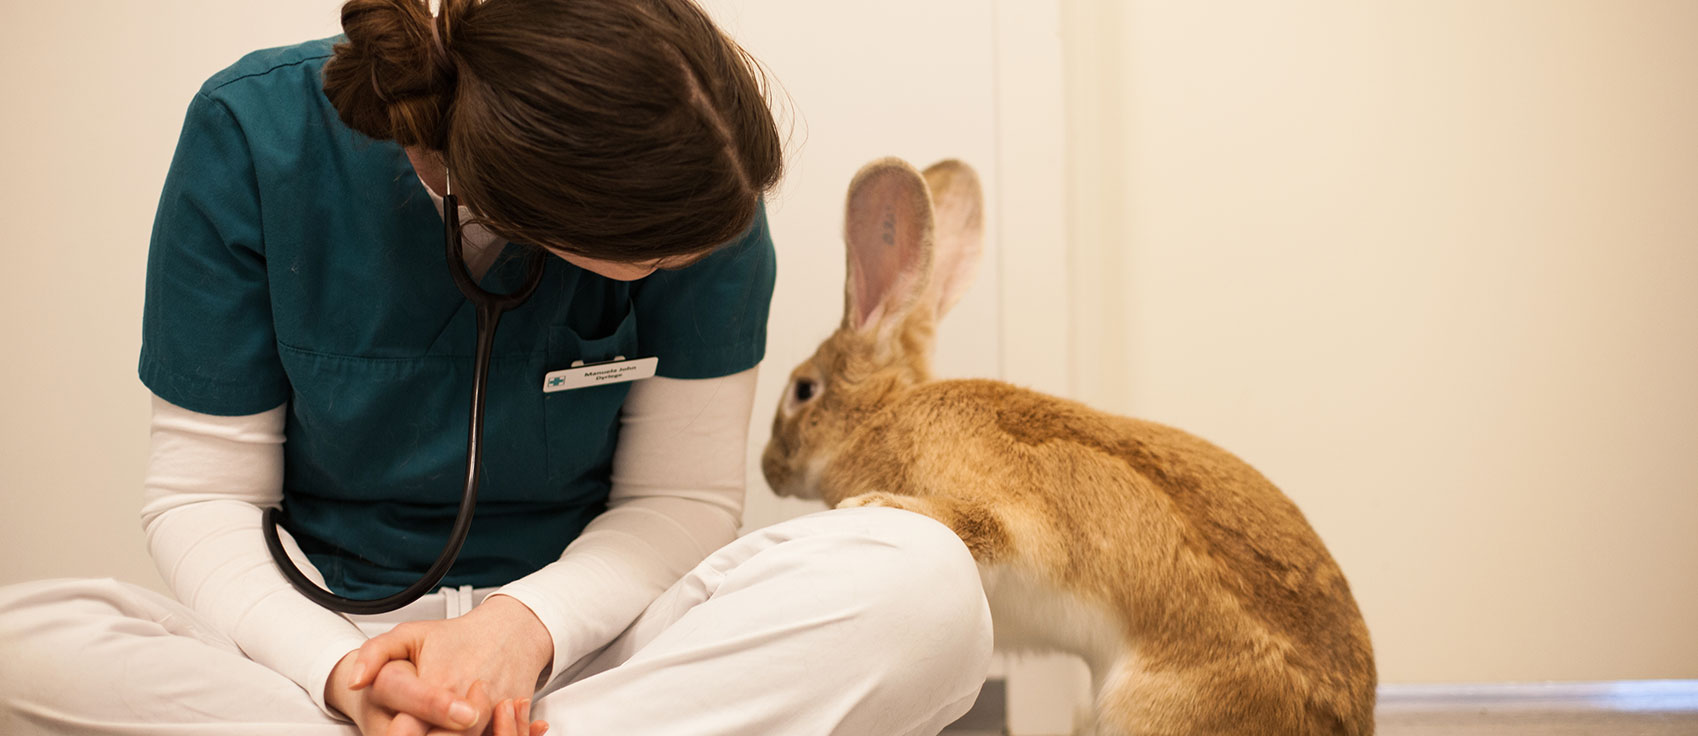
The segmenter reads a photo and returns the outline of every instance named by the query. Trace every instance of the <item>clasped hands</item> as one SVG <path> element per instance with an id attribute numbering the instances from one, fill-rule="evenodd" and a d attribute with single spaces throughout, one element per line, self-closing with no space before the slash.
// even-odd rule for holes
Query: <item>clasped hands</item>
<path id="1" fill-rule="evenodd" d="M 326 684 L 326 702 L 355 722 L 363 736 L 541 736 L 549 728 L 545 722 L 530 720 L 530 706 L 540 674 L 551 662 L 553 647 L 549 633 L 528 607 L 511 597 L 494 594 L 465 615 L 453 619 L 403 623 L 344 656 L 334 668 Z"/>

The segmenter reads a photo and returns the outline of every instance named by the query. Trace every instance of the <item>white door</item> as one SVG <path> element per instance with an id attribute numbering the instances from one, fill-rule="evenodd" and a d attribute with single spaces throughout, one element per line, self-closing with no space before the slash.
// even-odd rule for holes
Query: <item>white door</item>
<path id="1" fill-rule="evenodd" d="M 979 171 L 987 196 L 986 253 L 976 283 L 940 327 L 936 368 L 940 375 L 1000 378 L 1064 394 L 1069 373 L 1068 303 L 1065 297 L 1067 237 L 1063 201 L 1065 158 L 1059 1 L 883 0 L 845 4 L 765 0 L 709 0 L 705 4 L 718 22 L 769 70 L 782 123 L 792 125 L 783 187 L 768 202 L 780 268 L 751 434 L 745 531 L 822 508 L 816 503 L 775 498 L 760 475 L 758 459 L 789 371 L 835 328 L 841 316 L 844 257 L 841 237 L 844 193 L 855 170 L 872 159 L 895 154 L 920 167 L 942 158 L 961 158 Z M 1006 667 L 1011 728 L 1014 734 L 1070 733 L 1073 704 L 1083 693 L 1083 666 L 1047 658 Z"/>

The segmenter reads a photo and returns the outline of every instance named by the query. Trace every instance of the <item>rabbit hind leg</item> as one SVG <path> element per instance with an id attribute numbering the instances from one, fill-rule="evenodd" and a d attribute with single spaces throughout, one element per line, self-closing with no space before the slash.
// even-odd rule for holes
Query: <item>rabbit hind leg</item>
<path id="1" fill-rule="evenodd" d="M 1140 667 L 1134 657 L 1128 656 L 1118 661 L 1098 684 L 1094 718 L 1083 734 L 1090 736 L 1193 736 L 1197 734 L 1220 732 L 1210 726 L 1213 719 L 1206 715 L 1207 706 L 1200 701 L 1209 689 L 1190 673 L 1179 671 L 1150 672 Z"/>

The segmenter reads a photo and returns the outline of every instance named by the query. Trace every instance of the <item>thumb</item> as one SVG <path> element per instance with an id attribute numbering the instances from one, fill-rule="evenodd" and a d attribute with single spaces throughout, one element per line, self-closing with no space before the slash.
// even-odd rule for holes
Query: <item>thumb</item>
<path id="1" fill-rule="evenodd" d="M 352 689 L 358 690 L 372 683 L 387 662 L 411 659 L 416 651 L 416 641 L 411 637 L 400 635 L 393 630 L 369 639 L 357 650 L 353 674 L 348 686 Z"/>

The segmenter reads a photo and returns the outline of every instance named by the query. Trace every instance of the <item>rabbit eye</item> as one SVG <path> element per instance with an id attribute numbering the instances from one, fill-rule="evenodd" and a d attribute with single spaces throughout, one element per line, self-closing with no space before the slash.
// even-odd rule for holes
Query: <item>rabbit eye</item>
<path id="1" fill-rule="evenodd" d="M 817 386 L 813 380 L 804 378 L 798 378 L 794 385 L 794 398 L 798 403 L 808 401 L 815 395 Z"/>

